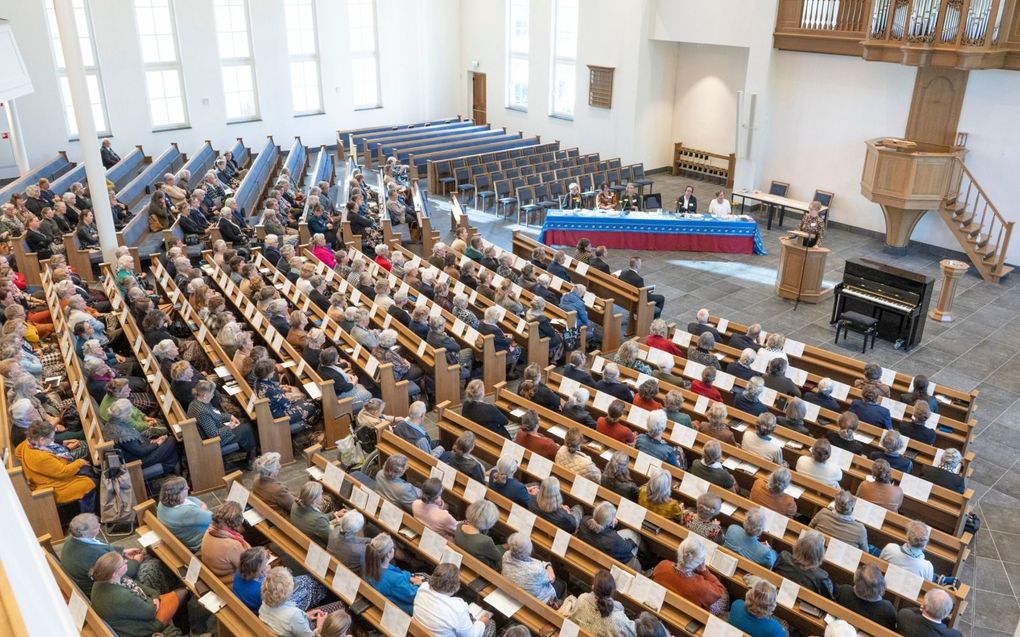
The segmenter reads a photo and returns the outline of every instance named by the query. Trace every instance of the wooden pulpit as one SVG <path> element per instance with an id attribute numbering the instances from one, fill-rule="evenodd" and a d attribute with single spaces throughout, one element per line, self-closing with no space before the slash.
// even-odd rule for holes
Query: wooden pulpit
<path id="1" fill-rule="evenodd" d="M 781 249 L 780 266 L 777 274 L 776 291 L 781 298 L 802 301 L 808 303 L 817 303 L 832 294 L 832 288 L 823 288 L 823 279 L 826 268 L 826 260 L 830 250 L 820 247 L 805 247 L 801 245 L 801 239 L 796 237 L 784 237 L 780 239 Z"/>

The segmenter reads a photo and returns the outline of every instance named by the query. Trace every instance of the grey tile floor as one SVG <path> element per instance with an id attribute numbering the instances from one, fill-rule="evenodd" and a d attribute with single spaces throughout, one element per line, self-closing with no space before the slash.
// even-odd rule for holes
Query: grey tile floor
<path id="1" fill-rule="evenodd" d="M 927 373 L 935 382 L 964 390 L 979 389 L 976 437 L 971 446 L 977 456 L 968 486 L 975 490 L 975 510 L 984 522 L 962 571 L 962 580 L 973 588 L 959 627 L 964 637 L 1020 635 L 1020 419 L 1020 325 L 1010 320 L 1020 308 L 1020 277 L 1013 275 L 997 285 L 986 284 L 972 270 L 961 280 L 954 306 L 958 318 L 948 325 L 928 321 L 923 342 L 907 354 L 893 348 L 891 344 L 879 341 L 867 357 L 908 374 Z M 794 311 L 793 303 L 779 299 L 773 290 L 782 229 L 765 230 L 763 222 L 762 232 L 768 256 L 681 252 L 643 252 L 643 274 L 667 299 L 663 318 L 686 324 L 700 307 L 742 323 L 761 322 L 767 331 L 781 330 L 797 340 L 859 357 L 859 342 L 852 334 L 850 340 L 833 345 L 834 329 L 828 324 L 831 304 L 802 304 Z M 870 257 L 939 278 L 939 253 L 914 248 L 907 256 L 890 256 L 883 251 L 881 238 L 830 228 L 826 234 L 826 247 L 831 248 L 826 281 L 839 282 L 846 258 Z M 512 230 L 522 230 L 538 236 L 538 227 L 527 228 L 468 207 L 471 222 L 490 241 L 509 247 Z M 662 192 L 664 202 L 673 202 L 687 183 L 694 185 L 699 202 L 707 203 L 719 186 L 666 175 L 654 175 L 656 192 Z M 283 478 L 294 491 L 308 478 L 300 461 L 284 469 Z M 435 228 L 445 231 L 449 229 L 447 199 L 433 198 Z M 624 265 L 631 252 L 610 251 L 610 263 L 615 269 Z M 226 493 L 209 493 L 200 497 L 211 507 L 218 505 Z M 796 222 L 787 220 L 786 229 Z"/>

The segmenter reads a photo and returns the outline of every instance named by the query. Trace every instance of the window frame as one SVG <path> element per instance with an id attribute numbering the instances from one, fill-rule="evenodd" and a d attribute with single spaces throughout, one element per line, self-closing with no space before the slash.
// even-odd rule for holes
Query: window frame
<path id="1" fill-rule="evenodd" d="M 136 29 L 142 56 L 143 71 L 145 82 L 151 130 L 155 132 L 190 128 L 190 116 L 188 107 L 187 90 L 181 60 L 179 39 L 177 33 L 177 26 L 175 9 L 173 0 L 167 0 L 167 7 L 171 29 L 170 35 L 173 45 L 174 61 L 166 61 L 146 62 L 144 58 L 144 47 L 139 19 L 139 13 L 138 0 L 132 0 L 132 7 L 135 14 Z M 183 117 L 183 121 L 158 125 L 154 122 L 153 111 L 153 99 L 149 89 L 149 72 L 176 71 Z"/>
<path id="2" fill-rule="evenodd" d="M 528 112 L 530 97 L 529 87 L 530 83 L 530 0 L 507 0 L 506 55 L 506 85 L 505 108 L 521 112 Z M 513 81 L 514 75 L 512 71 L 516 63 L 523 66 L 525 70 L 524 75 L 525 81 L 519 85 L 524 87 L 524 100 L 517 99 L 517 84 Z M 514 38 L 515 25 L 515 9 L 524 11 L 524 19 L 526 30 L 523 39 Z M 524 49 L 515 49 L 515 41 L 523 41 L 525 45 Z"/>
<path id="3" fill-rule="evenodd" d="M 577 50 L 579 35 L 580 0 L 553 0 L 552 7 L 552 19 L 553 25 L 552 32 L 550 72 L 550 91 L 549 116 L 558 119 L 573 120 L 576 113 L 577 97 Z M 573 2 L 575 11 L 573 18 L 574 48 L 570 56 L 564 55 L 558 50 L 561 17 L 560 12 L 561 4 L 566 1 Z M 568 65 L 573 66 L 573 97 L 569 112 L 557 109 L 557 86 L 559 78 L 558 67 Z"/>
<path id="4" fill-rule="evenodd" d="M 347 4 L 348 16 L 348 41 L 350 45 L 351 67 L 351 83 L 352 87 L 351 98 L 352 107 L 354 111 L 362 111 L 383 108 L 380 61 L 380 45 L 378 11 L 378 5 L 376 0 L 350 0 Z M 372 21 L 372 48 L 358 51 L 353 48 L 355 23 L 352 17 L 356 8 L 361 4 L 369 4 Z M 356 64 L 365 62 L 370 60 L 374 68 L 374 75 L 375 97 L 374 101 L 359 102 L 355 99 L 358 91 L 353 90 L 354 83 L 358 81 L 355 77 Z"/>
<path id="5" fill-rule="evenodd" d="M 285 16 L 285 31 L 287 35 L 288 59 L 288 72 L 290 73 L 291 105 L 294 117 L 301 117 L 313 115 L 324 114 L 324 97 L 322 89 L 322 80 L 320 54 L 317 27 L 317 12 L 315 0 L 283 0 Z M 289 21 L 290 5 L 297 2 L 307 3 L 311 16 L 312 53 L 292 53 L 290 40 L 291 26 Z M 295 102 L 296 98 L 293 69 L 294 63 L 307 63 L 314 62 L 316 84 L 315 88 L 318 102 L 317 108 L 308 110 L 298 110 Z M 303 31 L 299 24 L 298 30 Z"/>
<path id="6" fill-rule="evenodd" d="M 215 18 L 216 6 L 218 2 L 232 2 L 236 0 L 213 0 L 214 21 L 221 74 L 221 83 L 224 88 L 224 109 L 227 124 L 234 124 L 257 121 L 261 121 L 261 109 L 257 79 L 253 41 L 250 5 L 249 0 L 237 0 L 244 12 L 244 23 L 246 31 L 247 47 L 247 56 L 239 56 L 225 57 L 220 47 L 220 25 Z M 226 86 L 226 78 L 223 70 L 228 67 L 247 67 L 251 77 L 252 91 L 252 99 L 254 106 L 254 114 L 237 117 L 231 117 L 227 111 Z"/>

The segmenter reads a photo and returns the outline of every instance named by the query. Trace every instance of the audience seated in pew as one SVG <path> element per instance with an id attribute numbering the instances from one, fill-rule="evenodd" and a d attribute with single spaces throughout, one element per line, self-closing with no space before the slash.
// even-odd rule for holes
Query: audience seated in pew
<path id="1" fill-rule="evenodd" d="M 471 454 L 475 447 L 476 437 L 472 432 L 466 431 L 459 436 L 451 449 L 446 451 L 440 456 L 440 460 L 475 480 L 484 483 L 484 466 Z"/>
<path id="2" fill-rule="evenodd" d="M 762 537 L 767 521 L 764 513 L 759 506 L 748 510 L 742 524 L 731 523 L 726 529 L 723 543 L 726 548 L 771 570 L 779 556 Z"/>
<path id="3" fill-rule="evenodd" d="M 407 512 L 411 512 L 413 503 L 421 496 L 421 490 L 406 481 L 403 477 L 408 467 L 408 461 L 405 456 L 397 454 L 388 457 L 374 477 L 376 484 L 376 490 L 389 501 Z"/>
<path id="4" fill-rule="evenodd" d="M 302 487 L 289 512 L 289 519 L 296 527 L 319 544 L 324 546 L 328 545 L 333 528 L 346 512 L 345 510 L 338 510 L 330 514 L 323 512 L 323 491 L 321 483 L 314 481 L 308 481 Z"/>
<path id="5" fill-rule="evenodd" d="M 939 466 L 931 465 L 925 465 L 921 467 L 921 478 L 948 489 L 963 494 L 966 489 L 964 476 L 960 474 L 960 468 L 962 457 L 959 450 L 950 448 L 944 450 Z"/>
<path id="6" fill-rule="evenodd" d="M 658 584 L 715 615 L 722 616 L 730 609 L 730 598 L 727 589 L 707 567 L 704 539 L 690 534 L 677 548 L 677 557 L 675 562 L 667 560 L 660 561 L 652 573 L 652 580 Z"/>
<path id="7" fill-rule="evenodd" d="M 806 531 L 799 537 L 794 545 L 792 553 L 788 551 L 780 552 L 773 570 L 784 577 L 799 584 L 803 587 L 829 599 L 833 599 L 833 584 L 828 574 L 821 566 L 823 562 L 825 551 L 825 537 L 820 531 Z"/>
<path id="8" fill-rule="evenodd" d="M 566 591 L 566 584 L 557 577 L 551 565 L 533 557 L 533 542 L 526 534 L 518 532 L 509 536 L 507 543 L 507 550 L 503 556 L 501 572 L 504 576 L 540 601 L 546 603 L 553 603 L 562 598 Z"/>
<path id="9" fill-rule="evenodd" d="M 15 456 L 23 468 L 29 486 L 34 490 L 52 488 L 57 505 L 77 502 L 82 513 L 95 512 L 97 505 L 97 478 L 86 457 L 73 458 L 71 451 L 54 440 L 55 430 L 51 423 L 43 421 L 35 421 L 28 428 L 25 440 L 18 445 L 15 451 Z M 68 441 L 74 448 L 80 445 L 81 441 Z"/>
<path id="10" fill-rule="evenodd" d="M 202 501 L 189 495 L 189 486 L 184 478 L 177 476 L 166 479 L 161 484 L 157 509 L 157 517 L 167 529 L 193 552 L 199 553 L 206 531 L 212 522 L 212 513 Z"/>
<path id="11" fill-rule="evenodd" d="M 271 554 L 266 547 L 256 546 L 244 550 L 241 554 L 237 570 L 233 575 L 231 586 L 233 593 L 254 613 L 258 614 L 263 603 L 262 586 L 269 573 Z M 328 590 L 310 575 L 293 576 L 293 592 L 288 599 L 297 608 L 302 611 L 308 611 L 325 599 Z"/>
<path id="12" fill-rule="evenodd" d="M 339 560 L 347 568 L 359 575 L 363 572 L 365 561 L 365 551 L 370 539 L 364 536 L 364 531 L 366 524 L 363 514 L 355 510 L 346 510 L 331 529 L 326 549 Z"/>
<path id="13" fill-rule="evenodd" d="M 68 526 L 68 534 L 61 547 L 60 556 L 61 568 L 74 582 L 86 597 L 91 595 L 93 580 L 90 572 L 99 558 L 112 551 L 121 553 L 125 557 L 127 566 L 126 576 L 144 582 L 144 573 L 140 577 L 139 572 L 143 561 L 147 561 L 143 550 L 134 548 L 118 548 L 99 539 L 100 523 L 98 518 L 93 512 L 79 514 L 72 519 Z M 148 567 L 155 566 L 151 562 Z"/>
<path id="14" fill-rule="evenodd" d="M 531 507 L 533 497 L 537 492 L 537 488 L 527 488 L 516 476 L 519 468 L 518 461 L 511 455 L 502 455 L 498 460 L 494 468 L 490 470 L 488 486 L 502 496 L 523 507 Z"/>
<path id="15" fill-rule="evenodd" d="M 167 637 L 180 636 L 181 632 L 175 622 L 182 623 L 179 613 L 187 615 L 186 602 L 190 595 L 186 589 L 181 588 L 162 594 L 138 583 L 127 576 L 129 560 L 116 551 L 110 551 L 97 560 L 91 571 L 93 582 L 91 594 L 91 607 L 120 637 L 147 637 L 157 632 Z"/>
<path id="16" fill-rule="evenodd" d="M 226 583 L 231 583 L 238 568 L 242 554 L 250 547 L 243 535 L 244 529 L 243 510 L 237 502 L 227 500 L 212 512 L 211 521 L 202 538 L 200 549 L 200 557 L 203 563 L 213 574 Z"/>
<path id="17" fill-rule="evenodd" d="M 886 591 L 886 584 L 884 575 L 880 568 L 875 563 L 860 563 L 855 572 L 852 585 L 842 584 L 837 586 L 834 593 L 834 599 L 843 606 L 892 630 L 897 630 L 897 611 L 894 605 L 884 598 Z"/>
<path id="18" fill-rule="evenodd" d="M 443 491 L 442 481 L 437 478 L 428 478 L 422 484 L 420 495 L 412 504 L 411 508 L 413 516 L 427 527 L 434 531 L 448 540 L 452 540 L 458 524 L 457 520 L 450 514 L 442 497 Z"/>
<path id="19" fill-rule="evenodd" d="M 391 537 L 385 533 L 380 533 L 370 540 L 365 552 L 365 566 L 361 577 L 407 615 L 412 615 L 415 599 L 423 580 L 394 564 L 395 546 Z"/>

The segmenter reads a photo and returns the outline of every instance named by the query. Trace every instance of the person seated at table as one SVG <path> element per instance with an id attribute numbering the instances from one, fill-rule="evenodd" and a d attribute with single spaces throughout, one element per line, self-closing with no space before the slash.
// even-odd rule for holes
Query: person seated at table
<path id="1" fill-rule="evenodd" d="M 717 373 L 715 368 L 706 366 L 702 371 L 700 380 L 694 380 L 691 385 L 691 391 L 701 396 L 705 396 L 711 400 L 718 402 L 723 402 L 723 398 L 721 393 L 714 385 Z"/>
<path id="2" fill-rule="evenodd" d="M 936 431 L 934 427 L 931 428 L 927 427 L 927 422 L 932 413 L 926 401 L 921 399 L 914 402 L 912 411 L 909 422 L 905 422 L 898 427 L 901 434 L 924 444 L 933 445 L 936 438 Z"/>
<path id="3" fill-rule="evenodd" d="M 761 536 L 765 530 L 767 519 L 761 507 L 756 506 L 748 510 L 742 525 L 734 523 L 727 528 L 724 537 L 724 547 L 771 570 L 774 565 L 778 555 Z"/>
<path id="4" fill-rule="evenodd" d="M 864 367 L 863 374 L 863 378 L 855 379 L 854 386 L 863 392 L 864 388 L 868 386 L 874 386 L 877 390 L 880 398 L 887 398 L 891 396 L 891 387 L 880 380 L 883 374 L 883 368 L 877 362 L 867 362 Z"/>
<path id="5" fill-rule="evenodd" d="M 675 211 L 679 213 L 697 213 L 697 199 L 695 195 L 693 186 L 686 186 L 683 194 L 676 200 Z"/>
<path id="6" fill-rule="evenodd" d="M 668 325 L 663 319 L 654 319 L 649 326 L 649 335 L 645 338 L 645 343 L 648 347 L 658 349 L 669 353 L 674 356 L 684 356 L 683 350 L 668 338 Z"/>
<path id="7" fill-rule="evenodd" d="M 900 395 L 900 402 L 907 404 L 912 404 L 919 400 L 923 400 L 927 403 L 931 413 L 939 413 L 939 404 L 937 399 L 933 395 L 929 393 L 929 380 L 927 376 L 923 375 L 918 375 L 913 378 L 910 392 L 904 393 Z"/>
<path id="8" fill-rule="evenodd" d="M 563 197 L 561 201 L 561 208 L 565 210 L 570 209 L 584 209 L 583 199 L 578 182 L 571 182 L 568 187 L 568 191 Z"/>
<path id="9" fill-rule="evenodd" d="M 735 490 L 735 480 L 728 470 L 722 465 L 721 460 L 722 455 L 720 441 L 712 439 L 706 442 L 702 452 L 702 457 L 693 461 L 689 471 L 696 476 L 725 489 Z"/>
<path id="10" fill-rule="evenodd" d="M 798 230 L 809 234 L 814 237 L 814 247 L 820 247 L 824 238 L 825 226 L 825 221 L 820 215 L 822 204 L 817 201 L 812 201 L 809 205 L 798 226 Z"/>
<path id="11" fill-rule="evenodd" d="M 709 214 L 715 217 L 722 218 L 730 217 L 732 214 L 730 202 L 725 197 L 725 190 L 721 190 L 716 193 L 715 198 L 709 203 Z"/>
<path id="12" fill-rule="evenodd" d="M 115 634 L 125 637 L 140 637 L 159 633 L 169 637 L 178 637 L 182 634 L 172 622 L 188 598 L 188 590 L 181 588 L 157 596 L 156 591 L 140 585 L 128 576 L 129 560 L 114 550 L 103 555 L 96 562 L 91 572 L 93 581 L 91 596 L 91 607 Z"/>
<path id="13" fill-rule="evenodd" d="M 826 377 L 819 380 L 814 390 L 804 393 L 802 397 L 806 401 L 817 405 L 822 408 L 838 412 L 842 410 L 840 403 L 831 395 L 834 388 L 834 384 L 832 380 Z"/>
<path id="14" fill-rule="evenodd" d="M 866 527 L 860 522 L 854 519 L 853 512 L 856 501 L 853 495 L 849 491 L 839 490 L 836 495 L 831 508 L 827 507 L 819 509 L 810 522 L 810 527 L 819 530 L 828 536 L 860 549 L 865 552 L 869 552 L 868 535 Z"/>
<path id="15" fill-rule="evenodd" d="M 791 485 L 792 477 L 789 469 L 785 467 L 780 467 L 768 475 L 757 478 L 752 487 L 749 494 L 749 499 L 756 503 L 767 507 L 788 517 L 793 517 L 797 512 L 797 500 L 784 491 Z"/>
<path id="16" fill-rule="evenodd" d="M 958 449 L 948 448 L 943 451 L 942 456 L 938 465 L 921 465 L 921 477 L 926 480 L 950 490 L 963 494 L 965 490 L 965 478 L 960 472 L 962 457 Z"/>
<path id="17" fill-rule="evenodd" d="M 726 586 L 707 568 L 704 539 L 694 535 L 688 535 L 677 548 L 677 561 L 663 560 L 653 569 L 651 580 L 715 615 L 721 616 L 729 609 L 730 599 Z"/>
<path id="18" fill-rule="evenodd" d="M 827 572 L 821 567 L 825 553 L 825 536 L 819 531 L 815 530 L 803 531 L 794 544 L 792 552 L 784 550 L 780 553 L 774 568 L 774 572 L 828 599 L 833 599 L 833 583 Z"/>
<path id="19" fill-rule="evenodd" d="M 612 211 L 616 209 L 617 201 L 617 195 L 610 187 L 609 181 L 604 181 L 600 186 L 596 198 L 596 208 L 601 211 Z"/>
<path id="20" fill-rule="evenodd" d="M 624 193 L 620 196 L 620 209 L 623 211 L 638 211 L 642 209 L 642 205 L 641 198 L 634 184 L 632 183 L 627 183 Z"/>

